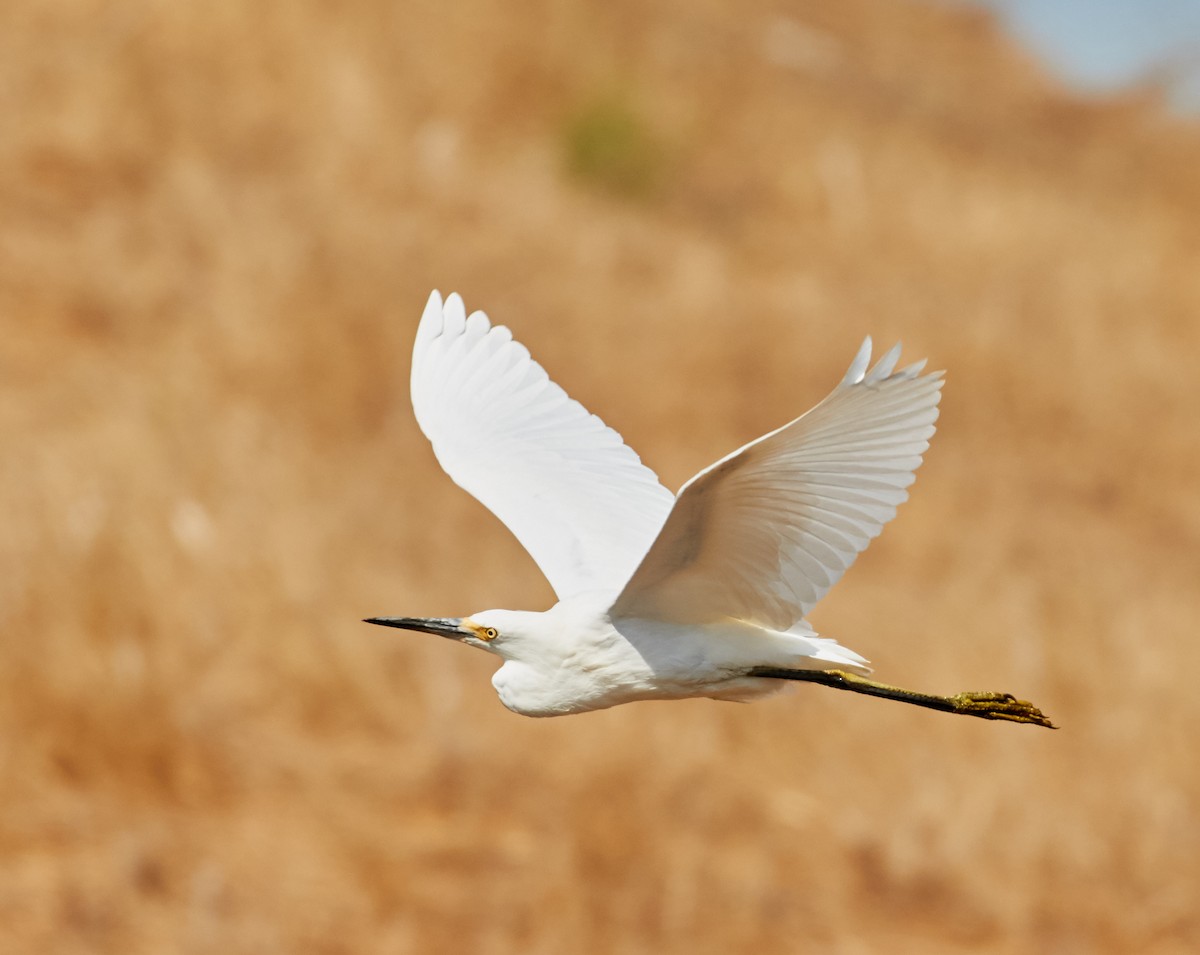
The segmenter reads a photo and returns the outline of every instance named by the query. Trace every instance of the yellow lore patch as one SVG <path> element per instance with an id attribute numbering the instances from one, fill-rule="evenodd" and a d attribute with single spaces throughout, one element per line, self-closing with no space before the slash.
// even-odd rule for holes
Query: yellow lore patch
<path id="1" fill-rule="evenodd" d="M 462 625 L 472 631 L 473 635 L 477 637 L 480 641 L 488 642 L 494 639 L 498 636 L 498 632 L 495 628 L 480 625 L 468 619 L 463 621 Z"/>

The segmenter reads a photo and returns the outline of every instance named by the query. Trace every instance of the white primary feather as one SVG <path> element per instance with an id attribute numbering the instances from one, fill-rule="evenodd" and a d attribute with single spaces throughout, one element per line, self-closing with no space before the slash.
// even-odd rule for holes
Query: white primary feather
<path id="1" fill-rule="evenodd" d="M 452 293 L 444 303 L 436 290 L 430 296 L 418 329 L 413 358 L 411 392 L 417 422 L 431 442 L 439 463 L 454 481 L 483 503 L 509 528 L 535 560 L 561 600 L 588 591 L 618 592 L 646 553 L 670 511 L 674 497 L 614 431 L 563 392 L 504 326 L 493 326 L 481 310 L 467 317 L 461 297 Z"/>
<path id="2" fill-rule="evenodd" d="M 826 399 L 798 419 L 732 453 L 692 478 L 681 490 L 660 535 L 612 608 L 613 617 L 638 617 L 700 624 L 732 617 L 783 632 L 797 625 L 896 513 L 933 434 L 942 382 L 941 371 L 921 376 L 922 362 L 894 372 L 900 346 L 894 347 L 868 372 L 872 344 L 867 338 L 843 380 Z"/>

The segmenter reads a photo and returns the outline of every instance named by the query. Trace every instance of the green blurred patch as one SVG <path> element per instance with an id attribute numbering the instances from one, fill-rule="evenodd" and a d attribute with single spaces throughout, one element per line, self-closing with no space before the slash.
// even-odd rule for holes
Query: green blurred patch
<path id="1" fill-rule="evenodd" d="M 625 98 L 611 96 L 590 101 L 569 116 L 564 128 L 564 141 L 568 170 L 582 181 L 631 198 L 647 198 L 657 193 L 663 184 L 665 163 L 664 150 L 649 128 Z"/>

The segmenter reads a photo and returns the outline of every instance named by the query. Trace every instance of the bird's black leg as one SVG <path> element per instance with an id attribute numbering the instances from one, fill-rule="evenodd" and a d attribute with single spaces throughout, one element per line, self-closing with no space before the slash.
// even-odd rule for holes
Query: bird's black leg
<path id="1" fill-rule="evenodd" d="M 876 682 L 854 674 L 838 670 L 815 670 L 768 667 L 755 667 L 748 671 L 747 676 L 810 682 L 850 691 L 957 714 L 1057 728 L 1036 706 L 1006 693 L 984 692 L 963 692 L 949 697 L 920 693 Z"/>

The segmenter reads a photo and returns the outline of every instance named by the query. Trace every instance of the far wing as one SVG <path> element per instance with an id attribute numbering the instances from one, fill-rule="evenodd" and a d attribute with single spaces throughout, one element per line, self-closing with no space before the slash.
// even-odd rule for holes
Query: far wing
<path id="1" fill-rule="evenodd" d="M 731 454 L 694 477 L 682 489 L 662 531 L 611 610 L 614 615 L 698 623 L 733 617 L 783 631 L 793 626 L 825 595 L 902 504 L 935 428 L 942 372 L 920 376 L 924 361 L 894 373 L 898 344 L 868 373 L 872 342 L 867 338 L 842 382 L 827 398 L 803 416 Z"/>
<path id="2" fill-rule="evenodd" d="M 411 389 L 415 415 L 445 472 L 502 520 L 534 558 L 560 599 L 589 590 L 619 590 L 653 542 L 671 508 L 673 496 L 614 431 L 563 392 L 504 326 L 492 326 L 483 311 L 466 316 L 462 298 L 452 293 L 444 303 L 436 290 L 430 297 L 418 329 L 413 359 Z"/>

